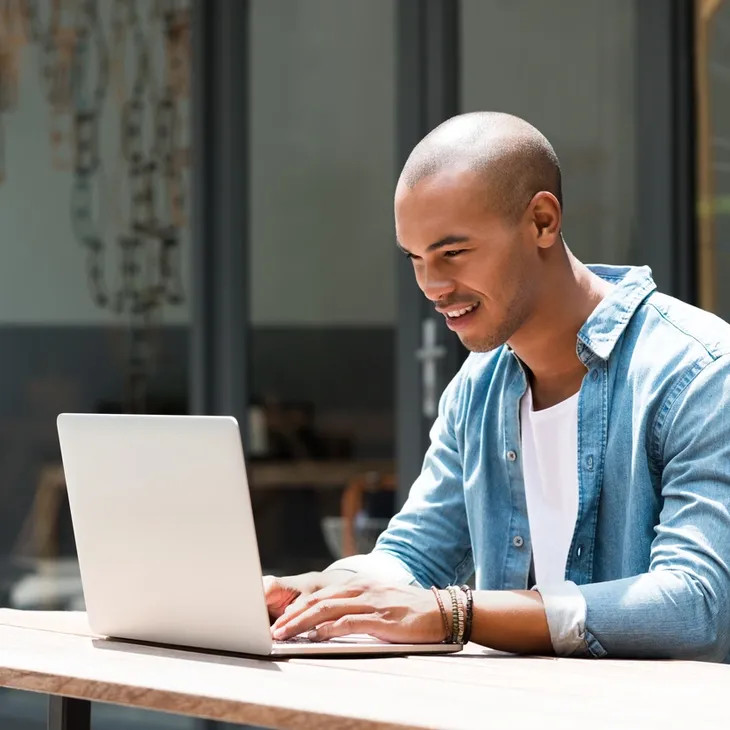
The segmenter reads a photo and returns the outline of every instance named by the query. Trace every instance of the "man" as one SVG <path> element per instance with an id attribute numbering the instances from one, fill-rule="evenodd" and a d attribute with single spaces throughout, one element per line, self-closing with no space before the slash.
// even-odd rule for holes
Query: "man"
<path id="1" fill-rule="evenodd" d="M 728 661 L 730 652 L 730 413 L 725 407 L 730 388 L 730 326 L 714 316 L 656 292 L 648 268 L 585 266 L 567 249 L 561 233 L 562 200 L 559 162 L 549 142 L 527 122 L 505 114 L 477 113 L 450 118 L 419 143 L 404 166 L 394 198 L 398 246 L 411 259 L 418 285 L 472 354 L 444 392 L 422 470 L 402 511 L 394 517 L 371 554 L 340 560 L 323 573 L 265 580 L 275 639 L 307 631 L 319 640 L 358 631 L 391 641 L 426 642 L 443 640 L 449 633 L 431 587 L 462 583 L 474 572 L 472 641 L 506 651 L 599 657 L 668 657 Z"/>

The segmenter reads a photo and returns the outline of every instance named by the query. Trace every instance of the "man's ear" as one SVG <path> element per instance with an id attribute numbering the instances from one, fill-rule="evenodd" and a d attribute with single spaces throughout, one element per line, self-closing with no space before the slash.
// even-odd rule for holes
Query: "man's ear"
<path id="1" fill-rule="evenodd" d="M 561 228 L 561 209 L 556 197 L 547 190 L 536 193 L 528 207 L 530 211 L 533 224 L 536 231 L 536 240 L 539 247 L 546 248 L 551 247 L 559 237 Z"/>

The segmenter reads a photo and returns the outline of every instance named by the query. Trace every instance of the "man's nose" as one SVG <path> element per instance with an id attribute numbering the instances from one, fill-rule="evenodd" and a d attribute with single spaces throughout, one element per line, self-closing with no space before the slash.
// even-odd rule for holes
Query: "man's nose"
<path id="1" fill-rule="evenodd" d="M 421 288 L 427 298 L 435 302 L 454 291 L 454 282 L 450 279 L 439 272 L 434 270 L 427 270 L 424 274 Z"/>

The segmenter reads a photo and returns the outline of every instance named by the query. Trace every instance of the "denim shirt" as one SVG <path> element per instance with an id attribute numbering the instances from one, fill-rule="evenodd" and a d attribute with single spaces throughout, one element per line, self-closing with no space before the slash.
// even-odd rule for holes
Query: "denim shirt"
<path id="1" fill-rule="evenodd" d="M 664 657 L 730 661 L 730 372 L 730 325 L 708 313 L 657 292 L 649 268 L 591 266 L 592 271 L 615 285 L 578 332 L 576 353 L 587 369 L 579 392 L 577 465 L 579 492 L 578 515 L 566 563 L 564 583 L 536 587 L 543 600 L 554 650 L 562 656 Z M 370 555 L 347 558 L 330 566 L 372 571 L 426 587 L 462 583 L 474 573 L 475 589 L 530 589 L 532 552 L 522 468 L 519 405 L 528 383 L 522 365 L 507 345 L 488 353 L 472 353 L 443 394 L 422 469 L 401 512 L 394 517 Z"/>

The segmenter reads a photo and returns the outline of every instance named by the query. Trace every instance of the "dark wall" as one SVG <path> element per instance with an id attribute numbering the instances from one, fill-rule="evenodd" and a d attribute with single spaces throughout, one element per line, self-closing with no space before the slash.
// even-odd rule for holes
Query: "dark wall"
<path id="1" fill-rule="evenodd" d="M 395 329 L 391 328 L 253 328 L 251 335 L 252 395 L 263 395 L 269 392 L 275 392 L 286 398 L 301 398 L 311 400 L 321 408 L 364 407 L 388 409 L 393 408 L 395 367 L 394 356 Z"/>

